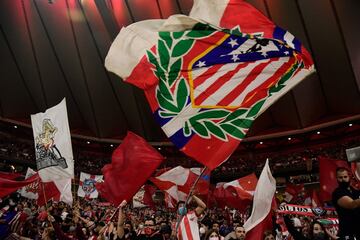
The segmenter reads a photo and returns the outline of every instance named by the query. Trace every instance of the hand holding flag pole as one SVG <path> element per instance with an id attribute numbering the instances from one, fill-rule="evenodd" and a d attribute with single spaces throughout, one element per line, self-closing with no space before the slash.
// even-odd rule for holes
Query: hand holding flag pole
<path id="1" fill-rule="evenodd" d="M 112 219 L 114 217 L 118 210 L 125 206 L 127 203 L 126 199 L 125 201 L 124 199 L 117 207 L 106 223 L 104 227 L 100 229 L 102 230 L 99 231 L 99 236 L 106 231 L 107 231 L 107 230 Z"/>
<path id="2" fill-rule="evenodd" d="M 188 205 L 193 195 L 193 193 L 197 184 L 204 173 L 207 169 L 206 165 L 202 170 L 200 174 L 197 178 L 193 184 L 187 197 L 185 201 L 185 206 Z M 181 215 L 176 224 L 176 228 L 175 233 L 176 234 L 178 233 L 178 229 L 182 220 L 184 216 L 185 215 Z"/>
<path id="3" fill-rule="evenodd" d="M 127 201 L 125 200 L 123 200 L 118 206 L 115 210 L 114 212 L 109 219 L 107 224 L 110 222 L 115 215 L 118 210 L 123 207 L 127 204 Z"/>
<path id="4" fill-rule="evenodd" d="M 206 165 L 202 170 L 200 174 L 197 178 L 192 186 L 185 202 L 186 204 L 187 205 L 190 201 L 190 199 L 192 196 L 196 186 L 202 176 L 207 169 Z"/>

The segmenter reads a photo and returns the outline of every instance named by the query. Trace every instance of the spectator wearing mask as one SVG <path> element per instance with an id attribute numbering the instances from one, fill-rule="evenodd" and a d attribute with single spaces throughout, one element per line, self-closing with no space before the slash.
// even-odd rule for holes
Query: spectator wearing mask
<path id="1" fill-rule="evenodd" d="M 309 234 L 304 235 L 301 230 L 302 230 L 300 226 L 300 228 L 296 228 L 296 223 L 289 218 L 288 216 L 284 216 L 285 223 L 287 228 L 289 232 L 292 236 L 294 240 L 328 240 L 333 239 L 333 240 L 337 239 L 337 237 L 332 235 L 329 231 L 326 230 L 320 222 L 316 221 L 312 222 L 310 225 L 310 230 Z"/>
<path id="2" fill-rule="evenodd" d="M 359 225 L 360 217 L 360 191 L 350 186 L 350 178 L 349 171 L 345 168 L 338 168 L 336 171 L 336 175 L 338 186 L 334 191 L 332 195 L 332 201 L 338 214 L 339 220 L 339 235 L 341 239 L 347 239 L 351 240 L 356 239 L 360 239 L 360 229 Z"/>
<path id="3" fill-rule="evenodd" d="M 329 231 L 319 222 L 315 220 L 311 224 L 311 239 L 316 240 L 336 240 L 337 238 L 337 236 L 335 236 Z"/>
<path id="4" fill-rule="evenodd" d="M 205 240 L 221 240 L 221 237 L 218 231 L 219 230 L 214 229 L 210 229 L 206 235 L 205 238 Z"/>

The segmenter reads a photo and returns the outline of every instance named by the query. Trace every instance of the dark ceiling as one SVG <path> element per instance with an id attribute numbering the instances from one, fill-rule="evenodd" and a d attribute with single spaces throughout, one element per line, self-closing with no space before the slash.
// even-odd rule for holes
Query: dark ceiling
<path id="1" fill-rule="evenodd" d="M 106 71 L 104 67 L 104 60 L 111 43 L 122 26 L 126 26 L 134 22 L 151 18 L 164 18 L 177 13 L 189 14 L 193 0 L 0 0 L 0 46 L 1 52 L 0 77 L 0 120 L 28 124 L 30 123 L 30 114 L 42 111 L 60 102 L 64 96 L 67 100 L 71 134 L 92 139 L 105 140 L 121 139 L 129 129 L 152 142 L 169 141 L 154 120 L 142 91 L 128 84 L 124 83 L 115 75 Z M 280 26 L 288 30 L 300 39 L 312 54 L 317 72 L 305 80 L 294 89 L 283 97 L 256 120 L 249 134 L 250 139 L 263 138 L 270 134 L 289 134 L 343 121 L 360 118 L 360 0 L 249 0 L 249 2 Z"/>

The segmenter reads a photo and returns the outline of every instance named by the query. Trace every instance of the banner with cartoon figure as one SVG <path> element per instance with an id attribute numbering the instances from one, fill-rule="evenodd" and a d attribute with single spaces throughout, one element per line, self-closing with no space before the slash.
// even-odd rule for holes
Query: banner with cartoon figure
<path id="1" fill-rule="evenodd" d="M 31 119 L 35 144 L 35 151 L 37 168 L 40 177 L 43 182 L 49 182 L 69 178 L 73 178 L 74 174 L 74 163 L 70 132 L 67 113 L 66 102 L 64 98 L 59 104 L 43 112 L 31 115 Z"/>

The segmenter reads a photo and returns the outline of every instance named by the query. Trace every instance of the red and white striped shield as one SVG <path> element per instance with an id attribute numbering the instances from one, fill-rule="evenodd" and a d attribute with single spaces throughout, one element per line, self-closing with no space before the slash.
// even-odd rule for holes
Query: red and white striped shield
<path id="1" fill-rule="evenodd" d="M 102 175 L 93 175 L 86 173 L 81 172 L 80 177 L 80 179 L 78 191 L 78 196 L 88 198 L 97 198 L 98 196 L 98 191 L 96 190 L 95 185 L 97 182 L 102 181 L 103 177 Z"/>

